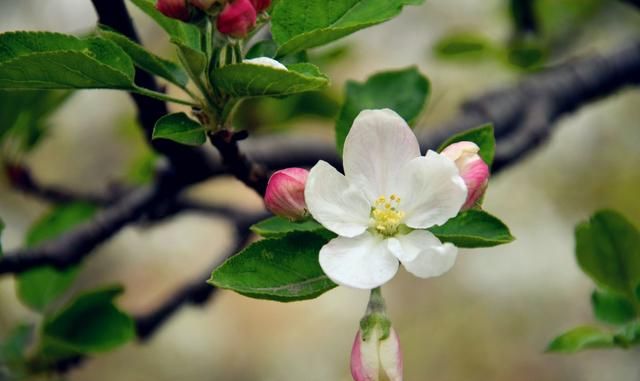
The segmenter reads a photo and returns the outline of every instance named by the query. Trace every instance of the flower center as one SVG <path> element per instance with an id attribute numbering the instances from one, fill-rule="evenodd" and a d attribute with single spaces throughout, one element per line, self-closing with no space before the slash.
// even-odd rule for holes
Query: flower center
<path id="1" fill-rule="evenodd" d="M 377 198 L 371 211 L 371 226 L 375 231 L 384 236 L 392 236 L 396 234 L 400 226 L 405 215 L 405 213 L 399 210 L 400 201 L 400 197 L 392 193 L 387 200 L 387 196 L 381 196 Z"/>

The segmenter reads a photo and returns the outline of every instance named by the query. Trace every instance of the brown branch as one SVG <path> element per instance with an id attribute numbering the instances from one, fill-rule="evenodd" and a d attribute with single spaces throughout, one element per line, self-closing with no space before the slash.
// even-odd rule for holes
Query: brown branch
<path id="1" fill-rule="evenodd" d="M 524 79 L 514 86 L 485 94 L 466 103 L 456 118 L 437 129 L 428 132 L 419 137 L 423 148 L 434 148 L 452 134 L 489 122 L 494 124 L 498 143 L 493 172 L 497 172 L 517 162 L 545 141 L 558 118 L 598 99 L 612 94 L 626 87 L 640 84 L 640 43 L 635 43 L 608 55 L 594 56 L 562 65 Z M 99 218 L 80 227 L 39 248 L 10 253 L 0 260 L 0 273 L 19 272 L 44 263 L 62 266 L 70 264 L 69 258 L 80 261 L 92 249 L 108 238 L 126 223 L 135 221 L 130 212 L 153 207 L 160 203 L 152 194 L 168 194 L 161 189 L 147 190 L 146 197 L 132 195 L 121 202 L 129 208 L 116 207 L 120 203 L 102 212 L 111 218 Z M 240 158 L 251 157 L 269 169 L 297 166 L 311 166 L 321 158 L 339 166 L 340 161 L 332 144 L 312 142 L 298 138 L 281 138 L 257 139 L 247 144 L 243 154 L 239 149 L 233 154 Z M 243 169 L 235 175 L 240 178 L 251 179 L 252 165 L 244 164 L 233 170 Z M 176 177 L 172 183 L 174 190 L 188 185 L 184 177 Z M 222 167 L 213 165 L 207 167 L 207 175 L 224 173 Z M 206 177 L 203 173 L 186 178 Z M 25 255 L 25 259 L 13 258 L 17 255 Z M 42 260 L 38 258 L 45 255 L 52 257 Z"/>
<path id="2" fill-rule="evenodd" d="M 246 185 L 254 190 L 259 194 L 263 196 L 266 190 L 269 175 L 266 169 L 262 166 L 253 161 L 239 149 L 238 142 L 248 137 L 246 131 L 235 132 L 224 129 L 209 135 L 211 143 L 217 148 L 222 158 L 222 163 L 226 171 L 232 174 Z"/>
<path id="3" fill-rule="evenodd" d="M 158 329 L 174 313 L 186 304 L 199 305 L 203 304 L 209 299 L 215 295 L 218 289 L 206 282 L 210 277 L 212 268 L 216 268 L 227 259 L 241 250 L 248 242 L 251 235 L 250 226 L 267 217 L 264 213 L 247 215 L 236 215 L 232 218 L 235 224 L 234 242 L 224 255 L 216 259 L 212 264 L 202 275 L 178 290 L 150 313 L 136 317 L 136 327 L 139 340 L 144 341 L 148 340 Z"/>

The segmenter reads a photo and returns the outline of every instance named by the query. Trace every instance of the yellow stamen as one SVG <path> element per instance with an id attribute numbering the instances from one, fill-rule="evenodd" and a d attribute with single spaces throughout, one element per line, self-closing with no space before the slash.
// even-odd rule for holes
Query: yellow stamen
<path id="1" fill-rule="evenodd" d="M 391 236 L 397 233 L 400 226 L 405 215 L 405 213 L 399 210 L 400 199 L 396 194 L 391 194 L 388 199 L 384 196 L 377 197 L 371 212 L 372 226 L 379 234 L 386 236 Z"/>

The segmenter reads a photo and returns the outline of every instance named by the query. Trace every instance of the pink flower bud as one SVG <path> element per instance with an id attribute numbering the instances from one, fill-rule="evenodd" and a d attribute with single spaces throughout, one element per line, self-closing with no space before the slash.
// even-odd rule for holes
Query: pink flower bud
<path id="1" fill-rule="evenodd" d="M 232 36 L 232 37 L 241 38 L 246 36 L 248 32 L 252 29 L 256 22 L 256 10 L 249 0 L 234 0 L 227 4 L 217 18 L 217 28 L 220 33 Z"/>
<path id="2" fill-rule="evenodd" d="M 380 338 L 382 331 L 378 326 L 372 329 L 369 339 L 365 340 L 363 338 L 362 330 L 359 330 L 355 338 L 351 355 L 351 373 L 354 381 L 379 381 L 381 375 L 383 380 L 398 381 L 402 381 L 403 377 L 403 359 L 399 341 L 396 331 L 391 327 L 389 330 L 389 336 L 381 341 Z"/>
<path id="3" fill-rule="evenodd" d="M 259 13 L 267 9 L 271 4 L 271 0 L 250 0 L 255 9 L 257 13 Z"/>
<path id="4" fill-rule="evenodd" d="M 158 0 L 156 4 L 156 8 L 163 14 L 168 17 L 184 21 L 188 21 L 190 18 L 190 12 L 186 0 Z"/>
<path id="5" fill-rule="evenodd" d="M 479 148 L 475 143 L 468 141 L 462 141 L 450 145 L 445 148 L 441 154 L 454 161 L 468 189 L 467 198 L 461 210 L 466 210 L 473 207 L 485 192 L 490 174 L 488 165 L 482 159 L 478 154 Z"/>
<path id="6" fill-rule="evenodd" d="M 216 2 L 221 2 L 221 0 L 189 0 L 191 4 L 192 5 L 204 11 L 206 11 L 210 9 Z"/>
<path id="7" fill-rule="evenodd" d="M 306 205 L 304 195 L 305 184 L 309 173 L 307 170 L 300 168 L 288 168 L 275 172 L 269 179 L 264 199 L 267 209 L 279 216 L 288 218 L 292 220 L 297 220 L 303 218 L 306 214 Z"/>

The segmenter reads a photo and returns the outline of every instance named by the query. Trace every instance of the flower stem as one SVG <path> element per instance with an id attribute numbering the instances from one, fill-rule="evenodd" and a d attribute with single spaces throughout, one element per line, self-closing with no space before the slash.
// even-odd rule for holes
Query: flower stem
<path id="1" fill-rule="evenodd" d="M 380 330 L 379 339 L 381 340 L 385 339 L 389 336 L 390 332 L 391 323 L 386 314 L 386 304 L 381 292 L 381 288 L 379 287 L 371 290 L 369 301 L 366 312 L 360 323 L 363 338 L 366 340 L 370 337 L 375 330 Z"/>

